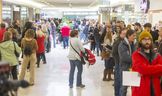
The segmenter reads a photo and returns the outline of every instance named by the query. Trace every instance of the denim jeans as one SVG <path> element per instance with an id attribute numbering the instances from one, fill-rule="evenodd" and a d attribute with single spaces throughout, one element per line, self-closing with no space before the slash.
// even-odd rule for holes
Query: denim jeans
<path id="1" fill-rule="evenodd" d="M 54 32 L 52 33 L 53 41 L 53 47 L 56 48 L 56 33 Z"/>
<path id="2" fill-rule="evenodd" d="M 37 65 L 39 68 L 41 58 L 43 62 L 46 63 L 46 59 L 45 52 L 37 54 Z"/>
<path id="3" fill-rule="evenodd" d="M 69 46 L 69 37 L 63 37 L 63 45 L 64 49 Z"/>
<path id="4" fill-rule="evenodd" d="M 70 60 L 70 68 L 69 81 L 69 86 L 73 86 L 74 76 L 75 68 L 77 67 L 78 70 L 77 75 L 77 81 L 76 85 L 79 86 L 82 84 L 82 78 L 83 64 L 82 66 L 81 61 L 77 60 Z"/>
<path id="5" fill-rule="evenodd" d="M 99 57 L 99 51 L 101 51 L 101 46 L 99 41 L 97 42 L 96 43 L 97 54 Z"/>
<path id="6" fill-rule="evenodd" d="M 120 68 L 119 64 L 115 64 L 114 78 L 114 88 L 115 96 L 120 96 L 120 91 L 121 83 L 120 80 L 121 82 L 120 77 Z"/>
<path id="7" fill-rule="evenodd" d="M 129 70 L 128 66 L 122 66 L 120 65 L 119 69 L 120 67 L 120 83 L 121 81 L 120 93 L 119 92 L 120 96 L 127 96 L 127 92 L 128 86 L 123 86 L 122 84 L 123 80 L 122 76 L 123 78 L 123 71 L 128 71 Z"/>
<path id="8" fill-rule="evenodd" d="M 11 66 L 11 73 L 13 80 L 18 80 L 17 74 L 18 76 L 17 71 L 17 65 L 13 66 Z"/>

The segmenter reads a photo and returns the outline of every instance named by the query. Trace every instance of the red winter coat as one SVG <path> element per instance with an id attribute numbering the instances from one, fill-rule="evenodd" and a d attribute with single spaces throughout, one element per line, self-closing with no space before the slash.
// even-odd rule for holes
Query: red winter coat
<path id="1" fill-rule="evenodd" d="M 6 30 L 5 28 L 0 28 L 0 42 L 4 41 L 3 40 L 3 37 Z"/>
<path id="2" fill-rule="evenodd" d="M 66 26 L 64 26 L 61 28 L 62 36 L 63 37 L 69 37 L 70 33 L 70 27 Z"/>
<path id="3" fill-rule="evenodd" d="M 42 37 L 38 36 L 37 39 L 38 48 L 37 52 L 38 54 L 41 53 L 45 52 L 45 44 L 44 46 L 45 40 L 45 36 L 44 35 L 40 36 Z"/>
<path id="4" fill-rule="evenodd" d="M 153 85 L 155 93 L 155 96 L 161 96 L 160 93 L 161 95 L 160 80 L 160 76 L 162 76 L 162 58 L 159 54 L 155 54 L 155 53 L 152 55 L 153 59 L 151 65 L 149 62 L 147 58 L 143 52 L 142 53 L 141 49 L 139 49 L 133 53 L 132 57 L 132 61 L 133 65 L 132 66 L 132 70 L 140 73 L 141 77 L 141 80 L 140 87 L 132 87 L 132 96 L 150 96 L 150 81 L 151 79 L 149 78 L 153 77 L 152 82 L 153 80 Z"/>

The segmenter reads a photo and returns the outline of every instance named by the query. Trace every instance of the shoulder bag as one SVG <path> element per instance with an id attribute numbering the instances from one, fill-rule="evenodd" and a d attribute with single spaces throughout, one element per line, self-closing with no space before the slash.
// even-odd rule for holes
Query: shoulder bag
<path id="1" fill-rule="evenodd" d="M 74 48 L 71 43 L 70 41 L 70 44 L 74 51 L 80 56 L 81 62 L 84 66 L 86 63 L 83 56 L 80 55 Z"/>

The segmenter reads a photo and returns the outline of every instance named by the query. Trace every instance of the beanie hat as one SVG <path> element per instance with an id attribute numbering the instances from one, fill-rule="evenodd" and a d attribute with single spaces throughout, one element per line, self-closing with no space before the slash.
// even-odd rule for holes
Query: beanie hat
<path id="1" fill-rule="evenodd" d="M 152 34 L 151 36 L 150 32 L 146 31 L 145 31 L 141 32 L 141 34 L 139 36 L 138 41 L 141 42 L 141 40 L 145 38 L 145 37 L 149 37 L 152 41 Z"/>

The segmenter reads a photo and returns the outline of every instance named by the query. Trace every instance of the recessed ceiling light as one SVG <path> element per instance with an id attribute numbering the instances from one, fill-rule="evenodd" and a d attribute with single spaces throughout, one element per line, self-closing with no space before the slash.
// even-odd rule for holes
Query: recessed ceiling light
<path id="1" fill-rule="evenodd" d="M 69 2 L 71 0 L 66 0 Z"/>

